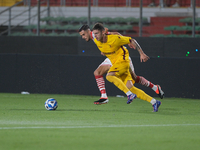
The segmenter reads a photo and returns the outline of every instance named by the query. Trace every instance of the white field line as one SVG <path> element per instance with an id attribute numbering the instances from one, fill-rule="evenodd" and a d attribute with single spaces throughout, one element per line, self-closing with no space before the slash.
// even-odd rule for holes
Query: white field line
<path id="1" fill-rule="evenodd" d="M 200 126 L 200 124 L 163 124 L 159 125 L 114 125 L 98 126 L 38 126 L 22 127 L 0 127 L 0 130 L 15 129 L 67 129 L 76 128 L 74 129 L 79 128 L 115 128 L 130 127 L 165 127 L 169 126 L 167 127 L 183 126 Z"/>

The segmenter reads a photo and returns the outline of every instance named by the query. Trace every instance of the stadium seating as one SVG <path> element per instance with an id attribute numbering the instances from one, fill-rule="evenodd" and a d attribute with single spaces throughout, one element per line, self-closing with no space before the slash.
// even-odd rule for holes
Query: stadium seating
<path id="1" fill-rule="evenodd" d="M 165 35 L 163 34 L 155 34 L 150 37 L 165 37 Z"/>
<path id="2" fill-rule="evenodd" d="M 87 17 L 43 17 L 45 18 L 41 18 L 41 21 L 46 24 L 40 26 L 40 31 L 45 34 L 44 36 L 48 36 L 46 35 L 52 36 L 79 36 L 79 34 L 77 34 L 78 30 L 82 24 L 87 24 Z M 93 17 L 90 19 L 91 23 L 90 27 L 92 28 L 92 27 L 96 22 L 100 22 L 111 31 L 117 31 L 124 35 L 129 35 L 136 34 L 138 29 L 139 19 L 139 18 L 130 17 L 126 18 L 120 17 L 113 18 L 109 17 L 99 18 L 101 17 Z M 191 37 L 192 27 L 189 23 L 191 23 L 191 18 L 183 18 L 178 21 L 182 22 L 186 25 L 175 25 L 167 26 L 161 29 L 165 29 L 162 31 L 170 31 L 171 35 L 167 35 L 170 33 L 164 33 L 161 32 L 154 35 L 152 34 L 148 36 L 155 37 Z M 31 29 L 33 33 L 36 33 L 37 25 L 28 25 L 30 26 L 25 26 L 24 29 L 26 29 L 30 32 Z M 149 24 L 147 18 L 143 17 L 143 24 L 146 25 L 144 28 L 149 27 Z M 200 26 L 197 25 L 195 28 L 197 35 L 200 33 Z M 196 24 L 200 23 L 200 18 L 196 18 Z M 57 33 L 57 35 L 55 34 L 53 33 Z"/>
<path id="3" fill-rule="evenodd" d="M 184 18 L 179 20 L 179 22 L 186 24 L 182 26 L 170 26 L 164 27 L 164 30 L 168 30 L 171 31 L 171 36 L 182 37 L 191 37 L 191 33 L 193 29 L 192 24 L 193 20 L 194 19 L 190 17 L 188 18 Z M 197 37 L 199 37 L 200 29 L 200 18 L 195 18 L 195 22 L 196 26 L 195 27 L 195 31 L 197 34 L 196 38 Z M 174 35 L 175 34 L 177 35 Z"/>
<path id="4" fill-rule="evenodd" d="M 164 30 L 170 30 L 171 32 L 172 35 L 174 33 L 172 32 L 178 28 L 180 27 L 178 26 L 167 26 L 169 27 L 165 27 Z"/>
<path id="5" fill-rule="evenodd" d="M 51 36 L 55 36 L 57 35 L 53 33 L 58 33 L 58 35 L 63 36 L 72 36 L 77 36 L 77 34 L 76 34 L 81 25 L 87 23 L 87 17 L 43 17 L 45 18 L 41 18 L 41 22 L 43 22 L 47 25 L 41 25 L 40 28 L 41 32 L 45 33 Z M 101 17 L 92 17 L 91 20 L 91 29 L 96 22 L 100 22 L 104 24 L 104 26 L 108 28 L 111 31 L 118 31 L 124 34 L 124 35 L 128 33 L 129 31 L 133 31 L 133 26 L 138 26 L 139 20 L 139 18 L 130 17 L 126 18 L 120 17 L 113 18 L 109 17 L 99 18 Z M 37 28 L 37 25 L 27 25 L 29 26 L 24 26 L 24 29 L 27 29 L 28 31 L 32 30 L 34 33 Z M 148 23 L 147 18 L 143 18 L 143 22 L 145 23 Z"/>
<path id="6" fill-rule="evenodd" d="M 186 25 L 187 25 L 193 22 L 193 18 L 189 17 L 191 18 L 184 18 L 179 20 L 179 22 L 186 23 Z M 199 23 L 200 25 L 200 18 L 195 18 L 195 23 Z"/>
<path id="7" fill-rule="evenodd" d="M 180 37 L 178 38 L 182 37 L 183 38 L 187 37 L 188 39 L 188 37 L 192 37 L 192 35 L 184 34 L 178 34 L 180 35 L 172 34 L 165 35 L 163 34 L 157 34 L 150 36 L 153 37 Z M 196 34 L 195 37 L 200 37 L 200 34 Z"/>
<path id="8" fill-rule="evenodd" d="M 97 22 L 101 22 L 101 18 L 99 17 L 92 17 L 90 20 L 92 24 L 96 23 Z"/>

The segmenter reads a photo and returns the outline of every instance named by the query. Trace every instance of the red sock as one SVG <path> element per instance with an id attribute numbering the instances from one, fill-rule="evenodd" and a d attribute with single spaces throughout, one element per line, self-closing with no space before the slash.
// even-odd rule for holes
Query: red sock
<path id="1" fill-rule="evenodd" d="M 103 76 L 95 76 L 95 77 L 97 84 L 98 87 L 100 92 L 101 92 L 101 97 L 103 98 L 107 98 L 107 96 L 105 88 L 105 82 Z"/>
<path id="2" fill-rule="evenodd" d="M 135 82 L 145 86 L 148 87 L 152 88 L 157 94 L 157 86 L 152 83 L 144 78 L 145 77 L 139 76 L 138 75 L 135 81 Z"/>
<path id="3" fill-rule="evenodd" d="M 153 84 L 147 80 L 143 77 L 141 76 L 137 76 L 136 81 L 135 82 L 145 86 L 148 87 L 149 87 L 153 88 L 154 84 Z"/>

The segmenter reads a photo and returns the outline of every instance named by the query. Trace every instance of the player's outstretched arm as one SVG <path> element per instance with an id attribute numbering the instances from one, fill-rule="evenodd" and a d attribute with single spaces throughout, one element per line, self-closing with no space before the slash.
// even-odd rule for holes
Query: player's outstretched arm
<path id="1" fill-rule="evenodd" d="M 139 52 L 140 56 L 140 60 L 141 62 L 145 62 L 149 59 L 150 59 L 143 51 L 142 49 L 135 39 L 131 39 L 131 43 L 129 45 L 130 48 L 134 48 L 135 49 Z"/>
<path id="2" fill-rule="evenodd" d="M 142 49 L 135 39 L 131 39 L 131 43 L 127 45 L 131 48 L 134 48 L 135 49 L 139 52 L 140 56 L 141 63 L 142 62 L 146 62 L 149 58 L 143 51 Z M 109 32 L 109 34 L 116 35 L 117 35 L 124 36 L 122 35 L 118 32 Z M 108 28 L 105 28 L 105 33 L 108 33 Z"/>

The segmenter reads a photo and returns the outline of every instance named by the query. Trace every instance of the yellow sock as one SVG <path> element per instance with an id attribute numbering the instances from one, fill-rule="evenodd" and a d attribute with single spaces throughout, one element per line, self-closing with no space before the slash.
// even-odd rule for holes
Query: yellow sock
<path id="1" fill-rule="evenodd" d="M 145 92 L 133 86 L 130 90 L 131 92 L 137 95 L 137 97 L 141 99 L 142 100 L 144 100 L 148 102 L 152 102 L 151 101 L 153 98 L 145 93 Z"/>
<path id="2" fill-rule="evenodd" d="M 125 93 L 125 94 L 130 91 L 126 86 L 120 79 L 115 76 L 106 76 L 106 79 L 110 82 L 112 83 Z"/>

